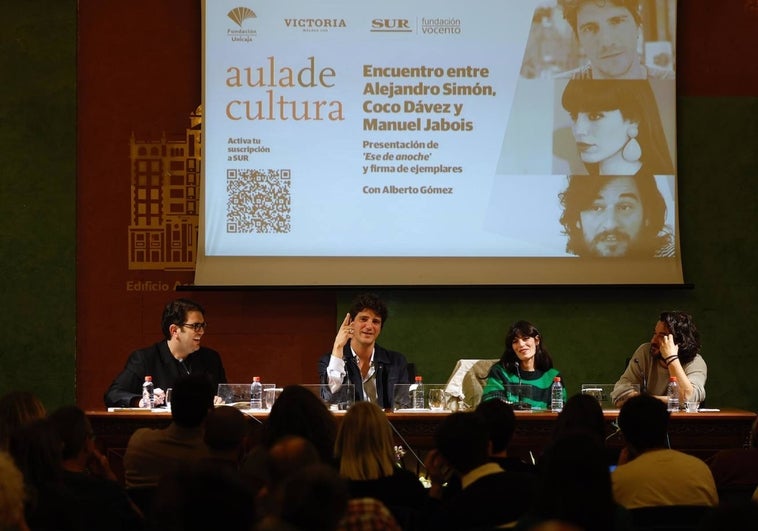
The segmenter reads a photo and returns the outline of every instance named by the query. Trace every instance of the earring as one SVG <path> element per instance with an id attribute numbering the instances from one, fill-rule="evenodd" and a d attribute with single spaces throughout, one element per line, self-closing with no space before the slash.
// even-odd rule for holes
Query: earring
<path id="1" fill-rule="evenodd" d="M 640 144 L 636 139 L 638 132 L 638 128 L 636 124 L 629 125 L 628 134 L 629 138 L 622 151 L 622 156 L 625 161 L 632 163 L 637 162 L 640 160 L 642 152 Z"/>

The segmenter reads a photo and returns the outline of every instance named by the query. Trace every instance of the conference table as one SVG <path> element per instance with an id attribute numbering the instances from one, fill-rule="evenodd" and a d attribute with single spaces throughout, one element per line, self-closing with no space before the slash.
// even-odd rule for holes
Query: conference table
<path id="1" fill-rule="evenodd" d="M 671 415 L 668 434 L 671 448 L 705 459 L 721 449 L 744 447 L 757 413 L 734 408 L 721 408 L 700 411 L 695 413 L 678 412 Z M 87 411 L 99 447 L 107 456 L 115 473 L 122 478 L 123 468 L 123 456 L 130 436 L 138 428 L 163 428 L 171 422 L 170 411 L 121 409 L 112 411 Z M 433 447 L 433 435 L 438 425 L 449 412 L 415 411 L 406 410 L 386 413 L 395 433 L 396 442 L 406 450 L 406 463 L 413 463 L 417 455 L 422 461 L 426 452 Z M 557 413 L 546 411 L 516 411 L 516 428 L 508 454 L 528 461 L 539 456 L 551 437 Z M 616 426 L 618 410 L 604 410 L 608 446 L 619 451 L 623 445 L 623 439 Z M 253 438 L 261 436 L 263 424 L 268 415 L 266 411 L 246 411 L 250 419 Z M 334 412 L 336 422 L 340 422 L 343 412 Z"/>

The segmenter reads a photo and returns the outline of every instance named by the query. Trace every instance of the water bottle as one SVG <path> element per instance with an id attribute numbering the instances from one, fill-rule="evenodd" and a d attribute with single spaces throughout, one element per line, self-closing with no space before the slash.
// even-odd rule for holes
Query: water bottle
<path id="1" fill-rule="evenodd" d="M 261 382 L 259 376 L 255 376 L 251 385 L 250 391 L 250 409 L 262 409 L 263 405 L 262 398 L 263 390 Z"/>
<path id="2" fill-rule="evenodd" d="M 560 377 L 556 376 L 553 380 L 553 383 L 551 387 L 551 411 L 558 412 L 562 411 L 563 405 L 563 388 Z"/>
<path id="3" fill-rule="evenodd" d="M 679 403 L 679 388 L 677 378 L 671 375 L 667 388 L 668 406 L 668 412 L 676 412 L 680 410 Z"/>
<path id="4" fill-rule="evenodd" d="M 155 406 L 154 395 L 154 386 L 151 376 L 146 376 L 143 384 L 142 399 L 142 407 L 151 409 Z"/>
<path id="5" fill-rule="evenodd" d="M 425 402 L 424 399 L 424 388 L 421 376 L 415 376 L 415 386 L 412 394 L 413 400 L 413 409 L 424 409 Z"/>

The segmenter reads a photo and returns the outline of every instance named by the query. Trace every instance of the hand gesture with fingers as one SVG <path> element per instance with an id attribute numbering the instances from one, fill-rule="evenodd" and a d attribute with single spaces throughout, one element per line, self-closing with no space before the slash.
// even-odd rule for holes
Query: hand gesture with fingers
<path id="1" fill-rule="evenodd" d="M 352 324 L 352 320 L 349 313 L 347 313 L 341 324 L 338 331 L 334 342 L 332 354 L 336 357 L 342 358 L 342 352 L 344 347 L 352 337 L 354 332 Z"/>

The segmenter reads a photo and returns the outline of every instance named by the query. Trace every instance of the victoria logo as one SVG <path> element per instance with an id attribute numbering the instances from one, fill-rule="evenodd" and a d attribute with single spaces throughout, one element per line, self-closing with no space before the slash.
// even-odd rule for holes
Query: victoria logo
<path id="1" fill-rule="evenodd" d="M 248 19 L 257 18 L 257 16 L 252 9 L 245 7 L 237 7 L 228 12 L 228 17 L 233 21 L 241 28 L 243 21 Z"/>

